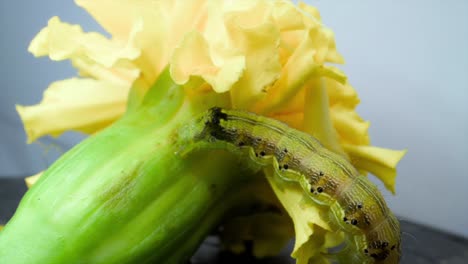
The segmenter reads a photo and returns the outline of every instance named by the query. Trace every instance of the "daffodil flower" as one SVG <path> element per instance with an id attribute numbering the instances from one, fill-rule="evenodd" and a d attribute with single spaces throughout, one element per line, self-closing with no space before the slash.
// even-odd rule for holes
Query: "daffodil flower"
<path id="1" fill-rule="evenodd" d="M 227 248 L 237 252 L 244 251 L 243 240 L 253 240 L 253 253 L 258 256 L 275 255 L 294 234 L 297 240 L 292 255 L 301 264 L 313 259 L 325 261 L 320 253 L 342 242 L 342 236 L 332 230 L 318 207 L 304 201 L 302 191 L 258 176 L 234 166 L 233 157 L 221 152 L 192 155 L 185 159 L 178 156 L 174 136 L 180 125 L 212 106 L 243 109 L 280 120 L 319 139 L 326 147 L 346 157 L 363 173 L 372 172 L 394 193 L 396 165 L 405 153 L 371 146 L 368 133 L 369 122 L 364 120 L 354 111 L 360 100 L 342 71 L 332 65 L 345 62 L 336 49 L 333 32 L 322 24 L 317 8 L 301 3 L 297 5 L 285 0 L 226 1 L 186 0 L 182 1 L 76 0 L 77 4 L 87 10 L 111 36 L 111 39 L 94 32 L 86 33 L 77 25 L 71 25 L 54 16 L 32 41 L 29 50 L 36 56 L 48 56 L 53 60 L 70 60 L 78 70 L 79 76 L 53 83 L 45 92 L 43 102 L 33 106 L 17 106 L 30 143 L 44 135 L 57 136 L 68 130 L 81 131 L 92 135 L 61 158 L 40 176 L 28 179 L 28 185 L 33 185 L 24 198 L 16 214 L 0 234 L 0 256 L 12 263 L 128 263 L 152 261 L 168 263 L 178 263 L 188 258 L 207 233 L 221 223 L 225 226 L 221 236 Z M 268 212 L 252 212 L 248 210 L 253 204 L 272 205 L 285 212 L 284 216 Z M 234 212 L 243 212 L 238 218 Z"/>

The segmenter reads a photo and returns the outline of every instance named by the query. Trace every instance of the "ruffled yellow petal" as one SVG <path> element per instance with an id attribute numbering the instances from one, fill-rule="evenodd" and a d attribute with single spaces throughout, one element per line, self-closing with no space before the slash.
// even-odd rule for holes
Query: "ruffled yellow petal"
<path id="1" fill-rule="evenodd" d="M 42 175 L 43 171 L 40 172 L 36 174 L 25 178 L 25 182 L 28 188 L 31 188 L 39 179 Z"/>
<path id="2" fill-rule="evenodd" d="M 370 172 L 379 178 L 384 183 L 385 187 L 393 193 L 395 193 L 396 167 L 398 163 L 406 153 L 408 150 L 398 151 L 387 149 L 371 146 L 355 145 L 343 144 L 344 149 L 349 155 L 353 164 L 358 168 Z"/>
<path id="3" fill-rule="evenodd" d="M 330 112 L 334 127 L 338 133 L 341 143 L 345 143 L 357 145 L 368 145 L 370 141 L 368 133 L 368 130 L 370 123 L 363 120 L 355 111 L 342 107 L 338 105 L 338 106 L 331 107 Z"/>
<path id="4" fill-rule="evenodd" d="M 133 21 L 135 17 L 143 10 L 147 8 L 151 1 L 143 1 L 121 0 L 117 1 L 113 0 L 101 0 L 97 1 L 93 0 L 75 0 L 76 4 L 80 6 L 90 13 L 97 22 L 115 38 L 123 40 L 127 39 L 132 29 Z"/>
<path id="5" fill-rule="evenodd" d="M 73 65 L 77 67 L 83 75 L 91 76 L 95 78 L 111 81 L 121 84 L 129 84 L 139 75 L 139 70 L 130 64 L 122 62 L 120 60 L 131 60 L 137 58 L 140 53 L 131 43 L 122 44 L 117 42 L 114 42 L 95 32 L 84 33 L 79 25 L 72 25 L 61 22 L 58 17 L 54 17 L 49 20 L 47 27 L 41 30 L 38 34 L 32 41 L 28 50 L 36 56 L 48 56 L 53 60 L 58 61 L 68 59 L 72 61 Z"/>
<path id="6" fill-rule="evenodd" d="M 275 23 L 278 27 L 280 31 L 284 32 L 285 31 L 289 31 L 300 30 L 304 28 L 304 14 L 295 6 L 290 4 L 290 2 L 284 1 L 275 1 L 273 4 L 272 16 L 273 16 Z"/>
<path id="7" fill-rule="evenodd" d="M 36 38 L 32 40 L 29 50 L 36 56 L 43 56 L 47 55 L 53 60 L 62 60 L 72 58 L 79 55 L 86 56 L 98 63 L 106 67 L 111 67 L 119 60 L 123 58 L 129 59 L 133 59 L 139 56 L 139 51 L 128 42 L 128 46 L 124 46 L 117 42 L 111 41 L 100 34 L 95 32 L 84 33 L 79 25 L 72 25 L 61 22 L 58 17 L 52 17 L 49 21 L 47 27 L 40 31 Z"/>
<path id="8" fill-rule="evenodd" d="M 325 78 L 327 92 L 329 96 L 329 100 L 330 106 L 340 105 L 349 109 L 354 109 L 360 102 L 360 100 L 357 93 L 349 83 L 344 84 L 330 78 Z"/>
<path id="9" fill-rule="evenodd" d="M 240 78 L 245 68 L 245 61 L 243 56 L 236 56 L 232 58 L 227 58 L 219 67 L 214 64 L 211 58 L 207 42 L 201 34 L 197 32 L 191 32 L 186 35 L 179 47 L 175 49 L 170 65 L 171 75 L 175 82 L 182 84 L 186 83 L 191 75 L 200 76 L 209 83 L 216 92 L 220 93 L 228 91 Z M 193 52 L 195 50 L 198 52 Z"/>
<path id="10" fill-rule="evenodd" d="M 339 54 L 336 48 L 335 38 L 334 37 L 334 33 L 330 30 L 326 28 L 323 28 L 324 34 L 328 35 L 329 42 L 328 43 L 328 51 L 326 55 L 325 56 L 325 60 L 326 62 L 337 63 L 341 64 L 344 63 L 344 59 L 341 54 Z M 314 19 L 319 22 L 321 22 L 321 17 L 318 9 L 303 2 L 300 2 L 298 5 L 301 10 L 305 13 L 312 17 Z"/>
<path id="11" fill-rule="evenodd" d="M 141 55 L 135 62 L 143 74 L 145 81 L 149 84 L 153 83 L 157 77 L 166 66 L 174 49 L 180 42 L 186 33 L 196 29 L 201 29 L 205 23 L 206 15 L 206 0 L 171 1 L 167 0 L 158 1 L 144 0 L 135 2 L 126 0 L 119 1 L 105 0 L 98 1 L 82 0 L 78 0 L 77 4 L 86 9 L 106 30 L 110 32 L 117 41 L 128 41 L 133 39 Z M 138 25 L 139 30 L 134 30 L 135 25 Z M 107 11 L 112 9 L 112 13 Z"/>
<path id="12" fill-rule="evenodd" d="M 107 126 L 113 122 L 124 113 L 126 106 L 128 91 L 127 87 L 97 80 L 72 78 L 67 80 L 59 81 L 51 84 L 48 89 L 44 92 L 44 97 L 40 104 L 32 106 L 17 106 L 17 109 L 23 122 L 28 138 L 29 143 L 44 135 L 50 135 L 57 136 L 68 130 L 74 130 L 86 133 L 93 133 Z"/>
<path id="13" fill-rule="evenodd" d="M 295 233 L 295 244 L 294 249 L 291 255 L 300 263 L 307 264 L 312 257 L 316 257 L 321 252 L 326 252 L 326 247 L 332 247 L 338 245 L 343 241 L 343 237 L 341 233 L 332 232 L 327 219 L 321 217 L 324 212 L 304 194 L 303 190 L 299 185 L 285 184 L 275 177 L 267 177 L 270 185 L 281 203 L 293 221 Z"/>
<path id="14" fill-rule="evenodd" d="M 142 52 L 142 55 L 136 62 L 142 70 L 148 82 L 152 83 L 166 66 L 174 50 L 180 43 L 183 39 L 186 33 L 199 29 L 203 26 L 206 18 L 205 0 L 189 0 L 187 1 L 146 1 L 141 7 L 145 9 L 139 12 L 139 17 L 143 22 L 143 29 L 137 36 L 138 45 Z"/>
<path id="15" fill-rule="evenodd" d="M 278 81 L 269 89 L 266 97 L 256 105 L 256 111 L 262 113 L 279 111 L 279 109 L 289 102 L 310 79 L 325 76 L 332 78 L 341 82 L 345 82 L 346 77 L 341 71 L 336 68 L 322 65 L 326 50 L 322 48 L 329 41 L 326 35 L 322 34 L 320 30 L 316 29 L 312 29 L 303 33 L 302 40 L 282 69 L 281 75 Z"/>
<path id="16" fill-rule="evenodd" d="M 321 16 L 319 11 L 316 7 L 309 5 L 306 3 L 301 1 L 301 2 L 298 3 L 298 7 L 305 13 L 312 17 L 314 19 L 320 22 L 321 22 Z"/>
<path id="17" fill-rule="evenodd" d="M 244 56 L 246 65 L 244 72 L 240 79 L 234 86 L 231 91 L 233 107 L 238 108 L 249 108 L 252 103 L 263 97 L 266 90 L 271 85 L 278 79 L 281 71 L 281 65 L 279 59 L 278 48 L 280 39 L 279 30 L 270 20 L 269 8 L 268 3 L 259 0 L 256 5 L 247 10 L 230 12 L 225 14 L 225 24 L 228 37 L 231 42 L 231 46 L 236 48 L 238 53 Z"/>
<path id="18" fill-rule="evenodd" d="M 345 61 L 341 54 L 337 51 L 336 46 L 334 34 L 331 30 L 327 29 L 325 29 L 325 31 L 328 35 L 329 42 L 328 53 L 326 54 L 325 61 L 327 62 L 340 64 L 344 64 L 346 62 Z"/>
<path id="19" fill-rule="evenodd" d="M 200 76 L 210 83 L 216 92 L 222 92 L 230 90 L 233 108 L 245 108 L 259 112 L 267 113 L 279 108 L 297 94 L 304 83 L 314 76 L 327 76 L 343 82 L 346 78 L 342 72 L 333 67 L 323 65 L 327 57 L 338 56 L 328 54 L 336 52 L 333 34 L 307 13 L 301 11 L 290 2 L 282 1 L 238 1 L 234 4 L 217 1 L 212 1 L 208 7 L 208 16 L 205 28 L 199 33 L 202 37 L 193 32 L 189 33 L 175 51 L 171 61 L 171 70 L 174 79 L 181 83 L 186 82 L 190 76 Z M 282 65 L 283 60 L 286 64 Z"/>
<path id="20" fill-rule="evenodd" d="M 311 263 L 318 264 L 326 264 L 330 263 L 330 259 L 326 255 L 320 253 L 326 252 L 326 249 L 335 247 L 342 243 L 344 239 L 343 233 L 336 233 L 330 232 L 318 226 L 314 225 L 312 228 L 314 232 L 312 237 L 298 249 L 294 251 L 292 256 L 297 260 L 295 264 L 307 264 Z"/>

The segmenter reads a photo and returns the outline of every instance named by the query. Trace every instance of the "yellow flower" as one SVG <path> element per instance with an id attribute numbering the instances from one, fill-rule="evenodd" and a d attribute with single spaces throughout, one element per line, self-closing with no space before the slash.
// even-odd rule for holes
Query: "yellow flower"
<path id="1" fill-rule="evenodd" d="M 217 100 L 219 106 L 244 109 L 281 120 L 293 127 L 307 132 L 319 139 L 326 147 L 345 156 L 363 173 L 370 172 L 377 176 L 391 192 L 395 191 L 396 165 L 405 153 L 371 146 L 368 133 L 369 122 L 364 120 L 354 111 L 360 100 L 342 72 L 327 63 L 344 63 L 343 59 L 336 49 L 333 32 L 323 25 L 318 10 L 301 2 L 298 6 L 287 0 L 268 1 L 264 0 L 223 1 L 187 0 L 183 1 L 77 0 L 77 4 L 87 10 L 113 37 L 107 38 L 95 32 L 84 33 L 79 25 L 72 25 L 62 22 L 56 17 L 50 19 L 48 25 L 34 39 L 28 49 L 36 56 L 48 56 L 53 60 L 70 60 L 81 76 L 53 83 L 45 92 L 43 101 L 38 106 L 17 106 L 30 142 L 44 135 L 57 136 L 68 129 L 92 134 L 111 124 L 124 113 L 130 97 L 133 103 L 138 102 L 168 64 L 174 81 L 185 86 L 188 97 L 194 100 Z M 300 207 L 301 193 L 297 190 L 279 190 L 270 182 L 277 196 L 293 220 L 296 233 L 296 244 L 293 256 L 305 264 L 318 251 L 337 243 L 340 238 L 334 236 L 315 208 L 309 206 L 305 213 Z"/>

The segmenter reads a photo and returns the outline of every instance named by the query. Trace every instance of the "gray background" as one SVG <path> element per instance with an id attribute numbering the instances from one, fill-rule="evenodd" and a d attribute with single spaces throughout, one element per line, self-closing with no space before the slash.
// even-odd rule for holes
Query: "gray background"
<path id="1" fill-rule="evenodd" d="M 458 0 L 444 1 L 440 0 L 386 1 L 364 0 L 344 1 L 319 0 L 311 1 L 321 12 L 324 23 L 335 31 L 338 47 L 348 62 L 342 68 L 348 74 L 350 81 L 358 91 L 362 101 L 358 111 L 364 118 L 372 121 L 370 132 L 374 145 L 399 149 L 408 148 L 409 152 L 400 164 L 397 185 L 397 197 L 383 191 L 391 208 L 402 217 L 468 237 L 468 175 L 466 167 L 468 163 L 468 86 L 468 1 Z M 102 30 L 87 13 L 75 6 L 73 2 L 60 0 L 35 1 L 1 1 L 0 18 L 1 23 L 0 62 L 0 177 L 21 177 L 43 170 L 58 156 L 80 139 L 79 135 L 68 133 L 59 139 L 43 138 L 38 144 L 26 145 L 21 123 L 14 109 L 16 103 L 28 105 L 39 102 L 43 91 L 51 81 L 72 77 L 76 71 L 66 62 L 51 62 L 47 59 L 36 59 L 26 51 L 29 42 L 53 15 L 59 15 L 63 21 L 81 24 L 86 31 Z"/>

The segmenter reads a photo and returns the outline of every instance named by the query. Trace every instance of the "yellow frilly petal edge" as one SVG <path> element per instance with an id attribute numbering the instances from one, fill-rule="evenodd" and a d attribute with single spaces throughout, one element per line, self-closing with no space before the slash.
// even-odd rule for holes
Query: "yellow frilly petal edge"
<path id="1" fill-rule="evenodd" d="M 166 66 L 172 54 L 174 49 L 180 42 L 186 33 L 195 30 L 201 30 L 205 23 L 207 10 L 206 6 L 208 1 L 204 0 L 189 0 L 181 1 L 163 0 L 159 1 L 147 0 L 136 1 L 126 0 L 117 1 L 111 0 L 102 0 L 98 1 L 90 0 L 77 0 L 76 3 L 90 13 L 99 24 L 112 35 L 113 40 L 133 43 L 139 50 L 141 54 L 139 58 L 132 62 L 138 66 L 146 83 L 150 86 Z"/>
<path id="2" fill-rule="evenodd" d="M 321 215 L 328 215 L 327 212 L 314 204 L 298 184 L 286 183 L 269 173 L 267 178 L 274 192 L 285 209 L 293 221 L 295 233 L 295 245 L 291 256 L 297 260 L 296 264 L 307 264 L 312 260 L 316 263 L 328 263 L 327 258 L 321 253 L 327 253 L 327 249 L 337 246 L 343 242 L 344 237 L 342 232 L 333 231 L 330 227 L 327 220 Z"/>
<path id="3" fill-rule="evenodd" d="M 82 75 L 112 82 L 123 85 L 130 85 L 138 76 L 140 71 L 135 66 L 128 62 L 140 56 L 140 52 L 133 43 L 134 39 L 130 39 L 125 43 L 110 40 L 98 33 L 94 32 L 85 33 L 79 25 L 73 25 L 63 22 L 57 17 L 52 17 L 49 21 L 47 26 L 40 31 L 31 42 L 28 50 L 37 57 L 46 56 L 53 60 L 58 61 L 70 59 L 73 65 L 79 70 Z"/>
<path id="4" fill-rule="evenodd" d="M 94 133 L 109 125 L 124 113 L 126 107 L 128 91 L 128 87 L 98 80 L 73 78 L 52 83 L 45 92 L 43 99 L 40 104 L 31 106 L 23 106 L 17 105 L 17 110 L 23 122 L 25 130 L 27 134 L 29 143 L 42 136 L 48 134 L 57 136 L 68 130 L 73 130 L 88 133 Z"/>
<path id="5" fill-rule="evenodd" d="M 376 147 L 372 146 L 358 145 L 343 144 L 345 151 L 349 154 L 352 163 L 356 168 L 371 172 L 383 182 L 386 188 L 394 194 L 395 193 L 396 167 L 398 163 L 406 153 L 408 150 L 403 150 L 399 151 Z"/>
<path id="6" fill-rule="evenodd" d="M 187 34 L 179 46 L 175 50 L 172 57 L 170 65 L 171 76 L 176 83 L 183 84 L 188 82 L 190 76 L 195 75 L 202 77 L 205 81 L 211 85 L 216 92 L 220 93 L 228 91 L 240 78 L 245 68 L 245 58 L 241 56 L 226 57 L 220 66 L 215 65 L 211 57 L 207 41 L 205 39 L 199 32 L 194 31 Z"/>

